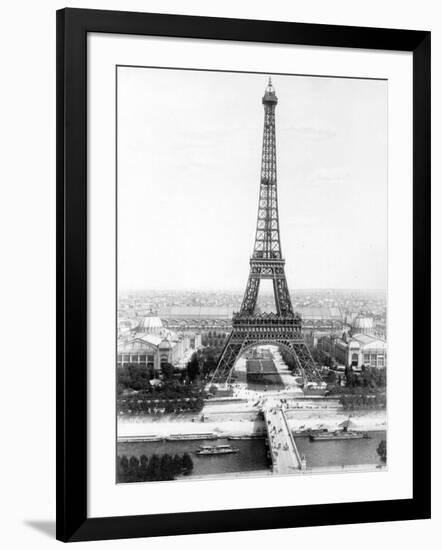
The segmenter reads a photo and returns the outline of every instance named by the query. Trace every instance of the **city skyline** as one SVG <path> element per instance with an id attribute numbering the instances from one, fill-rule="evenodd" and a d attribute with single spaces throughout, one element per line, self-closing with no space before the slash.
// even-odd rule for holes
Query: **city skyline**
<path id="1" fill-rule="evenodd" d="M 131 292 L 138 293 L 164 293 L 168 292 L 175 293 L 197 293 L 199 292 L 203 294 L 220 292 L 229 293 L 240 294 L 244 293 L 244 288 L 213 288 L 201 289 L 183 288 L 179 289 L 169 288 L 123 288 L 119 287 L 119 294 L 123 295 Z M 369 292 L 382 294 L 386 294 L 387 288 L 339 288 L 328 287 L 318 288 L 307 288 L 289 288 L 289 291 L 295 293 L 300 292 L 304 293 L 309 292 L 315 293 L 316 292 L 361 292 L 359 293 Z M 262 294 L 274 294 L 271 290 L 265 290 Z"/>
<path id="2" fill-rule="evenodd" d="M 240 74 L 129 68 L 118 68 L 118 281 L 121 292 L 154 290 L 243 292 L 246 284 L 256 222 L 263 127 L 262 92 L 267 80 L 266 75 Z M 295 76 L 273 76 L 279 102 L 276 112 L 279 205 L 282 249 L 289 287 L 293 289 L 386 290 L 386 82 Z"/>

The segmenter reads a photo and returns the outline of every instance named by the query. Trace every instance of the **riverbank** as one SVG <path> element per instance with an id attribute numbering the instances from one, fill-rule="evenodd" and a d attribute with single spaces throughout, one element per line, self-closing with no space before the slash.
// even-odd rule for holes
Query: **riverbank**
<path id="1" fill-rule="evenodd" d="M 264 422 L 259 420 L 251 421 L 245 420 L 212 422 L 214 421 L 198 422 L 186 421 L 162 418 L 153 421 L 147 418 L 142 419 L 138 418 L 118 422 L 118 439 L 141 438 L 144 436 L 159 435 L 157 436 L 168 437 L 172 434 L 180 434 L 184 435 L 195 434 L 205 434 L 212 431 L 220 437 L 230 435 L 248 435 L 265 430 Z"/>
<path id="2" fill-rule="evenodd" d="M 265 431 L 264 422 L 259 418 L 258 413 L 254 414 L 250 412 L 247 419 L 239 419 L 237 414 L 231 416 L 227 414 L 219 415 L 213 414 L 201 421 L 200 417 L 190 417 L 169 415 L 161 417 L 134 417 L 118 419 L 118 439 L 140 438 L 156 435 L 166 438 L 172 434 L 201 434 L 213 432 L 220 437 L 231 435 L 248 435 Z M 287 409 L 286 415 L 290 429 L 294 430 L 323 427 L 332 430 L 338 429 L 340 424 L 346 420 L 350 420 L 352 429 L 367 431 L 379 431 L 387 429 L 386 410 L 349 411 L 335 410 L 309 410 Z"/>
<path id="3" fill-rule="evenodd" d="M 350 428 L 363 431 L 381 431 L 387 429 L 387 415 L 385 409 L 379 410 L 369 410 L 346 411 L 341 410 L 329 411 L 305 411 L 289 409 L 286 413 L 287 418 L 291 429 L 316 428 L 322 427 L 332 431 L 339 428 L 341 423 L 350 420 Z"/>
<path id="4" fill-rule="evenodd" d="M 298 470 L 288 474 L 276 474 L 269 469 L 265 470 L 247 471 L 210 474 L 202 476 L 193 476 L 186 479 L 190 481 L 229 479 L 244 478 L 260 478 L 270 476 L 304 475 L 312 475 L 317 474 L 321 475 L 357 473 L 364 472 L 388 472 L 387 466 L 385 465 L 374 463 L 369 463 L 365 464 L 360 464 L 319 467 L 308 467 L 304 470 Z"/>

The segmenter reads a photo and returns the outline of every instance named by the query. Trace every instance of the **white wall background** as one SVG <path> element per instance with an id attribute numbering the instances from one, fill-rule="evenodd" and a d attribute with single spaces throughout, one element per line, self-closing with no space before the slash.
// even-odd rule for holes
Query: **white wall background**
<path id="1" fill-rule="evenodd" d="M 47 549 L 55 546 L 55 326 L 55 10 L 64 6 L 263 19 L 432 30 L 433 132 L 433 338 L 436 343 L 442 327 L 440 318 L 442 269 L 441 252 L 442 218 L 439 213 L 442 206 L 441 178 L 442 168 L 440 151 L 442 144 L 441 111 L 442 83 L 442 18 L 438 0 L 374 0 L 363 2 L 348 0 L 288 2 L 283 0 L 229 0 L 206 2 L 202 0 L 149 0 L 60 2 L 53 0 L 38 2 L 24 1 L 2 5 L 0 112 L 1 178 L 0 222 L 1 226 L 0 314 L 2 354 L 1 430 L 0 539 L 2 547 L 9 549 L 22 548 Z M 442 384 L 440 352 L 436 349 L 433 368 L 434 419 L 433 424 L 433 520 L 427 521 L 328 527 L 155 539 L 148 541 L 150 549 L 182 548 L 203 549 L 248 546 L 258 549 L 272 547 L 292 547 L 358 549 L 388 548 L 393 545 L 405 549 L 419 547 L 436 548 L 442 534 L 441 460 L 442 448 L 440 432 L 441 402 L 437 395 Z M 95 543 L 108 548 L 145 547 L 146 540 Z"/>

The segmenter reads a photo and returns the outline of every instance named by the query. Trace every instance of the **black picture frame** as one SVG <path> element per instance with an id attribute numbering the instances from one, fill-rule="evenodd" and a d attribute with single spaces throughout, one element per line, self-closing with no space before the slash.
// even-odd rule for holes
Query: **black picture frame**
<path id="1" fill-rule="evenodd" d="M 77 541 L 294 527 L 351 523 L 422 519 L 430 517 L 430 32 L 282 22 L 75 9 L 64 9 L 57 12 L 57 428 L 57 538 L 62 541 Z M 90 32 L 304 45 L 405 51 L 413 53 L 413 410 L 413 499 L 396 500 L 184 513 L 94 518 L 87 518 L 87 245 L 87 36 Z"/>

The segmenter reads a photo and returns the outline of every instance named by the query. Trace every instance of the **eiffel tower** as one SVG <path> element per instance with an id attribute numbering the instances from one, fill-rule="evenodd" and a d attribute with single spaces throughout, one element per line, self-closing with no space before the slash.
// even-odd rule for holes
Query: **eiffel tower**
<path id="1" fill-rule="evenodd" d="M 257 345 L 274 344 L 285 350 L 293 357 L 297 371 L 304 381 L 321 381 L 318 370 L 301 333 L 302 322 L 300 315 L 294 312 L 288 288 L 284 269 L 285 261 L 282 256 L 280 239 L 277 192 L 276 148 L 275 131 L 275 109 L 278 101 L 270 77 L 262 101 L 264 108 L 264 127 L 259 201 L 255 242 L 250 262 L 250 271 L 246 289 L 240 311 L 233 314 L 232 330 L 219 359 L 212 379 L 212 383 L 226 383 L 230 380 L 236 361 L 244 351 Z M 258 313 L 256 306 L 261 279 L 272 279 L 276 313 Z"/>

